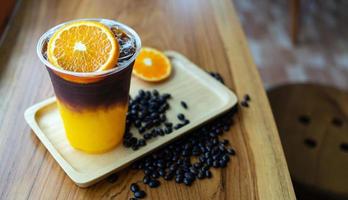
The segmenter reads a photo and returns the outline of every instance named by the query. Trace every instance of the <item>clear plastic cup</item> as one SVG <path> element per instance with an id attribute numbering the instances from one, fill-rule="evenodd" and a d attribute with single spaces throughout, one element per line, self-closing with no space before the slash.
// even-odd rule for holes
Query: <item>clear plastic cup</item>
<path id="1" fill-rule="evenodd" d="M 126 41 L 119 41 L 120 47 L 120 57 L 117 66 L 111 69 L 105 71 L 91 72 L 85 73 L 68 71 L 54 66 L 46 59 L 46 53 L 47 43 L 52 35 L 63 25 L 71 21 L 55 26 L 42 35 L 38 42 L 37 49 L 37 53 L 40 59 L 44 64 L 49 73 L 54 90 L 57 99 L 57 103 L 64 126 L 67 138 L 69 142 L 74 148 L 90 153 L 101 153 L 112 149 L 118 145 L 122 140 L 125 131 L 127 110 L 129 97 L 129 90 L 132 70 L 135 59 L 139 52 L 141 47 L 141 41 L 137 33 L 129 27 L 116 21 L 105 19 L 80 19 L 75 21 L 98 21 L 108 26 L 115 32 L 126 34 L 125 39 L 131 39 Z M 129 47 L 134 44 L 134 48 Z"/>

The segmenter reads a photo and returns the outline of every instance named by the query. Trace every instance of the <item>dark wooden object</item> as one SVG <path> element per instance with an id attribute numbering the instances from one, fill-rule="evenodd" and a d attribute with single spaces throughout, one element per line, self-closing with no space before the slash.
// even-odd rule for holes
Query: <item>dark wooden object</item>
<path id="1" fill-rule="evenodd" d="M 274 89 L 269 92 L 269 98 L 279 130 L 286 157 L 288 162 L 290 173 L 294 181 L 308 188 L 313 188 L 315 192 L 319 191 L 337 196 L 343 196 L 348 197 L 348 96 L 348 92 L 343 91 L 330 87 L 306 84 L 280 86 Z"/>

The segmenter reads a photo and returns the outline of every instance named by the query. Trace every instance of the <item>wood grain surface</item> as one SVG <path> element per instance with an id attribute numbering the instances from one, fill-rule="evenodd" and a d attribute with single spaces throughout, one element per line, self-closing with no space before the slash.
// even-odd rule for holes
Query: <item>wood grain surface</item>
<path id="1" fill-rule="evenodd" d="M 25 108 L 54 94 L 46 71 L 35 54 L 36 43 L 40 35 L 49 28 L 61 22 L 76 18 L 95 17 L 115 19 L 133 27 L 140 34 L 144 46 L 150 46 L 164 50 L 175 50 L 183 54 L 199 66 L 222 74 L 228 86 L 234 91 L 240 99 L 247 93 L 252 97 L 250 108 L 240 110 L 235 120 L 235 124 L 229 133 L 225 134 L 237 151 L 237 156 L 232 159 L 227 168 L 220 170 L 213 170 L 213 178 L 196 182 L 190 187 L 162 181 L 161 187 L 157 189 L 145 188 L 149 199 L 295 199 L 288 170 L 271 110 L 256 68 L 253 62 L 231 0 L 167 0 L 141 0 L 133 1 L 111 0 L 98 1 L 94 0 L 75 1 L 67 0 L 28 0 L 22 1 L 0 48 L 0 199 L 128 199 L 131 195 L 129 188 L 130 183 L 138 181 L 142 178 L 143 173 L 126 169 L 120 172 L 118 180 L 112 184 L 105 180 L 87 189 L 77 187 L 66 175 L 25 123 L 23 115 Z"/>

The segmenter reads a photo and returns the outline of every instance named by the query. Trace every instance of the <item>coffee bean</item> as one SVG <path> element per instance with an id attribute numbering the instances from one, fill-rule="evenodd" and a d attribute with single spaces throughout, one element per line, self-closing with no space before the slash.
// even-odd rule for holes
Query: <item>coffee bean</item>
<path id="1" fill-rule="evenodd" d="M 203 172 L 200 171 L 197 175 L 198 180 L 199 179 L 203 179 L 205 175 L 204 176 Z"/>
<path id="2" fill-rule="evenodd" d="M 223 157 L 222 155 L 222 160 L 226 161 L 227 163 L 230 159 L 228 155 L 224 155 Z"/>
<path id="3" fill-rule="evenodd" d="M 169 128 L 173 126 L 174 125 L 170 122 L 165 122 L 164 125 Z"/>
<path id="4" fill-rule="evenodd" d="M 185 119 L 185 115 L 181 113 L 177 115 L 177 117 L 180 121 L 184 121 Z"/>
<path id="5" fill-rule="evenodd" d="M 218 168 L 220 166 L 218 161 L 216 160 L 212 162 L 214 163 L 212 164 L 214 168 Z"/>
<path id="6" fill-rule="evenodd" d="M 183 183 L 188 186 L 190 186 L 192 184 L 193 180 L 189 178 L 184 177 L 186 178 L 183 179 Z"/>
<path id="7" fill-rule="evenodd" d="M 234 149 L 230 148 L 228 148 L 227 151 L 227 153 L 231 155 L 235 155 L 236 154 Z"/>
<path id="8" fill-rule="evenodd" d="M 205 177 L 210 178 L 212 175 L 210 171 L 209 170 L 205 170 L 204 173 Z"/>
<path id="9" fill-rule="evenodd" d="M 139 149 L 139 146 L 135 144 L 135 145 L 132 146 L 132 150 L 136 151 L 137 150 Z"/>
<path id="10" fill-rule="evenodd" d="M 146 145 L 146 141 L 143 139 L 139 139 L 138 142 L 139 146 L 145 146 Z"/>
<path id="11" fill-rule="evenodd" d="M 248 102 L 243 100 L 244 101 L 241 101 L 240 105 L 241 103 L 241 106 L 245 107 L 249 107 L 249 103 Z"/>
<path id="12" fill-rule="evenodd" d="M 181 101 L 180 103 L 181 105 L 184 109 L 188 109 L 187 103 L 185 101 Z"/>
<path id="13" fill-rule="evenodd" d="M 180 129 L 182 126 L 182 124 L 176 124 L 174 127 L 175 130 Z"/>
<path id="14" fill-rule="evenodd" d="M 160 184 L 161 183 L 157 180 L 151 180 L 148 185 L 152 188 L 155 188 L 159 186 Z"/>
<path id="15" fill-rule="evenodd" d="M 130 190 L 133 192 L 139 191 L 140 190 L 139 186 L 135 183 L 132 183 L 130 187 Z"/>
<path id="16" fill-rule="evenodd" d="M 141 191 L 136 191 L 134 194 L 135 197 L 138 198 L 143 198 L 147 195 L 146 194 L 144 191 L 140 190 Z"/>
<path id="17" fill-rule="evenodd" d="M 243 99 L 246 101 L 250 101 L 251 99 L 249 95 L 247 94 L 243 96 L 245 97 Z"/>
<path id="18" fill-rule="evenodd" d="M 159 92 L 157 90 L 153 90 L 153 94 L 156 98 L 157 97 L 159 96 Z"/>
<path id="19" fill-rule="evenodd" d="M 181 176 L 176 176 L 175 181 L 177 183 L 182 183 L 183 179 L 183 177 Z"/>
<path id="20" fill-rule="evenodd" d="M 144 184 L 149 184 L 150 180 L 151 180 L 149 176 L 144 176 L 143 181 Z"/>
<path id="21" fill-rule="evenodd" d="M 110 175 L 107 179 L 107 180 L 109 183 L 113 183 L 117 181 L 118 177 L 118 175 L 117 174 L 114 174 Z"/>

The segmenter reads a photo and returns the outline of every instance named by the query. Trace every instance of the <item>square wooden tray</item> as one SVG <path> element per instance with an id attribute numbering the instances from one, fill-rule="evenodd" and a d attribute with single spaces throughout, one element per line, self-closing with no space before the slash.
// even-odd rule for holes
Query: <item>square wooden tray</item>
<path id="1" fill-rule="evenodd" d="M 161 93 L 170 93 L 173 97 L 169 102 L 171 107 L 167 114 L 169 121 L 177 123 L 176 114 L 183 113 L 192 122 L 168 135 L 162 136 L 149 140 L 146 146 L 136 151 L 125 148 L 121 144 L 113 150 L 103 154 L 87 154 L 71 147 L 66 138 L 62 122 L 55 102 L 55 98 L 53 97 L 30 107 L 26 111 L 24 115 L 27 122 L 44 145 L 58 163 L 72 180 L 81 187 L 87 187 L 130 164 L 135 160 L 143 156 L 153 150 L 182 135 L 186 132 L 231 108 L 237 103 L 237 98 L 228 88 L 221 84 L 182 55 L 176 52 L 171 51 L 167 51 L 166 54 L 170 59 L 173 66 L 174 72 L 169 80 L 159 84 L 153 84 L 144 82 L 136 78 L 132 78 L 130 93 L 132 97 L 141 89 L 149 90 L 156 89 Z M 189 107 L 187 110 L 183 109 L 180 104 L 181 99 L 186 101 Z M 137 133 L 136 128 L 130 132 Z"/>

